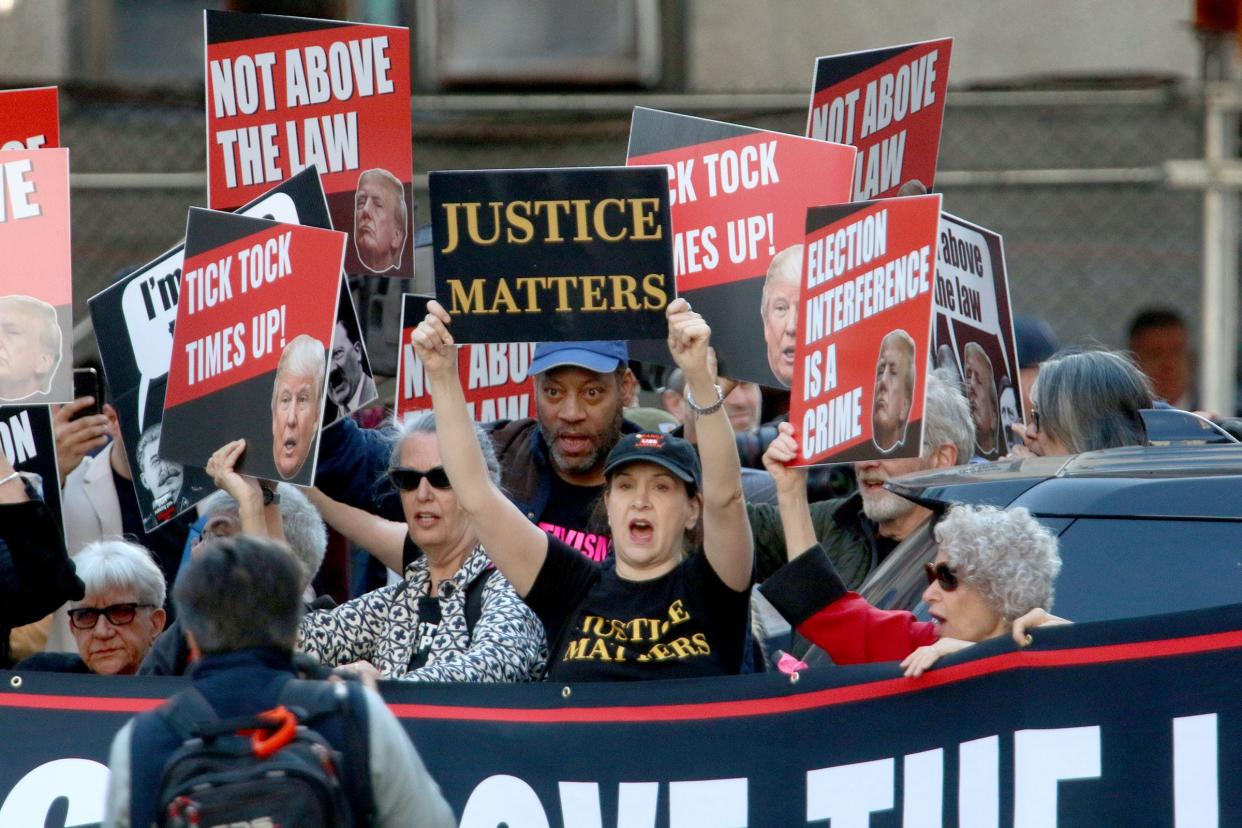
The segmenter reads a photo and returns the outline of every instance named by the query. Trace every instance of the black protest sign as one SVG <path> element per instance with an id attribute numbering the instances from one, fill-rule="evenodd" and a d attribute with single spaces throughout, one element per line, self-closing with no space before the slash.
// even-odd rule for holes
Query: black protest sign
<path id="1" fill-rule="evenodd" d="M 310 486 L 313 475 L 327 381 L 327 357 L 338 305 L 345 236 L 338 232 L 192 208 L 187 223 L 184 265 L 165 400 L 162 455 L 183 464 L 204 465 L 214 451 L 234 439 L 247 439 L 247 449 L 237 470 L 252 476 Z"/>
<path id="2" fill-rule="evenodd" d="M 1117 826 L 1242 824 L 1242 790 L 1234 782 L 1242 771 L 1242 698 L 1234 678 L 1242 669 L 1242 606 L 1040 630 L 1032 646 L 1018 651 L 1006 636 L 947 657 L 920 679 L 903 678 L 893 663 L 802 671 L 795 683 L 782 673 L 662 682 L 579 684 L 569 696 L 560 686 L 385 683 L 382 692 L 463 825 L 658 825 L 682 828 L 722 826 L 873 825 Z M 51 824 L 45 816 L 67 804 L 78 825 L 102 818 L 105 783 L 82 784 L 103 777 L 110 739 L 133 713 L 152 709 L 186 684 L 183 679 L 27 673 L 18 687 L 0 673 L 0 724 L 10 750 L 0 768 L 1 814 L 29 814 L 23 824 Z M 1117 704 L 1118 687 L 1125 687 L 1126 703 Z"/>
<path id="3" fill-rule="evenodd" d="M 995 461 L 1020 441 L 1011 426 L 1022 421 L 1023 403 L 1001 235 L 942 212 L 937 245 L 935 304 L 935 319 L 932 336 L 932 355 L 936 368 L 948 368 L 956 374 L 967 397 L 975 427 L 977 455 Z"/>
<path id="4" fill-rule="evenodd" d="M 50 406 L 44 405 L 26 405 L 22 406 L 0 406 L 0 449 L 16 471 L 37 476 L 37 488 L 50 512 L 54 516 L 64 538 L 63 517 L 55 437 Z"/>
<path id="5" fill-rule="evenodd" d="M 437 298 L 453 317 L 452 335 L 460 342 L 503 342 L 665 338 L 664 310 L 675 294 L 667 170 L 661 168 L 589 168 L 430 173 L 430 186 Z"/>
<path id="6" fill-rule="evenodd" d="M 108 384 L 119 419 L 124 445 L 134 473 L 134 488 L 147 533 L 188 509 L 216 488 L 202 468 L 181 465 L 159 455 L 165 384 L 172 354 L 173 331 L 179 298 L 184 246 L 179 244 L 91 298 L 90 311 Z M 318 174 L 309 167 L 238 210 L 239 214 L 283 222 L 331 229 L 331 220 Z M 341 305 L 355 320 L 352 302 L 343 298 Z"/>
<path id="7" fill-rule="evenodd" d="M 627 159 L 629 164 L 669 166 L 677 291 L 714 327 L 712 339 L 721 375 L 786 388 L 792 381 L 796 301 L 807 208 L 849 201 L 855 148 L 732 124 L 638 107 L 634 108 Z M 668 349 L 661 343 L 636 343 L 632 357 L 672 365 Z"/>

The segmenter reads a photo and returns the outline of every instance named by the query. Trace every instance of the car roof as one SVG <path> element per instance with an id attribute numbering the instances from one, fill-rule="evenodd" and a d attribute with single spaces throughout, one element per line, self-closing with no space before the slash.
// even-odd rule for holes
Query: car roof
<path id="1" fill-rule="evenodd" d="M 1242 520 L 1242 444 L 1221 445 L 1123 447 L 1064 457 L 1037 457 L 922 472 L 890 480 L 885 486 L 905 497 L 939 511 L 951 504 L 993 505 L 999 507 L 1024 506 L 1037 515 L 1074 517 L 1093 516 Z"/>

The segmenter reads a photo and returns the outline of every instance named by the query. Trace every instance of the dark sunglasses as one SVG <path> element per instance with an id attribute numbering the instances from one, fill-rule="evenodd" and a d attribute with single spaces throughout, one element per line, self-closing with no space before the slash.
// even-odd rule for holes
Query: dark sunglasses
<path id="1" fill-rule="evenodd" d="M 444 490 L 451 489 L 451 483 L 443 467 L 439 466 L 423 471 L 405 467 L 396 467 L 389 469 L 388 476 L 395 488 L 402 491 L 411 491 L 417 489 L 424 477 L 433 488 Z"/>
<path id="2" fill-rule="evenodd" d="M 76 628 L 82 630 L 90 630 L 95 627 L 101 615 L 105 616 L 112 626 L 123 626 L 132 622 L 135 618 L 139 608 L 153 608 L 155 605 L 139 603 L 121 603 L 102 608 L 78 608 L 69 610 L 68 614 L 72 625 Z"/>
<path id="3" fill-rule="evenodd" d="M 946 591 L 955 591 L 959 585 L 959 579 L 948 564 L 943 562 L 939 563 L 925 562 L 924 567 L 929 586 L 934 582 L 939 582 L 940 587 Z"/>

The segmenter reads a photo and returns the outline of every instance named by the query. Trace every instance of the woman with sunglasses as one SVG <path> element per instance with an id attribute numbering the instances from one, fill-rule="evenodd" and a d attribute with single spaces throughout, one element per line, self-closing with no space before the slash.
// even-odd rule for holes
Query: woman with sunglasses
<path id="1" fill-rule="evenodd" d="M 404 577 L 397 583 L 368 593 L 333 609 L 306 614 L 300 626 L 299 650 L 332 667 L 385 679 L 461 682 L 518 682 L 539 678 L 546 656 L 542 626 L 493 564 L 470 523 L 442 465 L 434 413 L 426 412 L 413 416 L 398 430 L 391 454 L 388 475 L 400 499 L 405 522 L 394 522 L 333 500 L 311 488 L 307 493 L 328 524 Z M 484 434 L 486 475 L 494 482 L 499 480 L 499 464 Z"/>
<path id="2" fill-rule="evenodd" d="M 1060 353 L 1043 362 L 1031 391 L 1032 417 L 1027 425 L 1015 424 L 1012 431 L 1022 437 L 1025 446 L 1012 450 L 1013 456 L 1058 456 L 1123 446 L 1142 445 L 1147 442 L 1146 429 L 1140 412 L 1155 405 L 1150 381 L 1127 355 L 1105 350 Z"/>
<path id="3" fill-rule="evenodd" d="M 791 424 L 781 423 L 778 435 L 764 455 L 764 463 L 776 482 L 779 505 L 790 561 L 759 588 L 797 631 L 825 651 L 839 664 L 900 660 L 907 676 L 918 677 L 942 656 L 987 639 L 1012 634 L 1020 644 L 1025 642 L 1027 628 L 1042 624 L 1067 622 L 1047 613 L 1060 565 L 1056 538 L 1021 508 L 1005 512 L 991 507 L 953 506 L 934 528 L 938 550 L 935 561 L 926 564 L 928 587 L 922 596 L 934 621 L 920 622 L 909 612 L 879 610 L 847 589 L 815 536 L 806 495 L 805 470 L 785 465 L 797 457 L 798 447 Z"/>
<path id="4" fill-rule="evenodd" d="M 549 678 L 560 681 L 647 680 L 736 674 L 741 671 L 747 637 L 753 554 L 735 440 L 709 360 L 709 327 L 684 299 L 676 299 L 667 308 L 669 350 L 686 377 L 687 401 L 699 416 L 696 423 L 702 464 L 687 441 L 661 434 L 628 434 L 603 458 L 604 504 L 614 553 L 601 565 L 536 526 L 487 477 L 481 440 L 471 431 L 447 312 L 435 302 L 412 336 L 417 355 L 428 372 L 445 468 L 471 521 L 496 563 L 544 624 L 551 652 Z M 694 554 L 701 527 L 703 553 Z"/>

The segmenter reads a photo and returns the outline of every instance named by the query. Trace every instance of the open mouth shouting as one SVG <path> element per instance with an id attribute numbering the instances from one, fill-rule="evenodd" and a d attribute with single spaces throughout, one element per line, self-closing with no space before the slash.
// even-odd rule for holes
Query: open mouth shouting
<path id="1" fill-rule="evenodd" d="M 629 521 L 627 528 L 629 539 L 632 543 L 643 545 L 649 545 L 654 541 L 655 535 L 655 531 L 654 526 L 650 520 L 640 518 L 636 518 Z"/>

